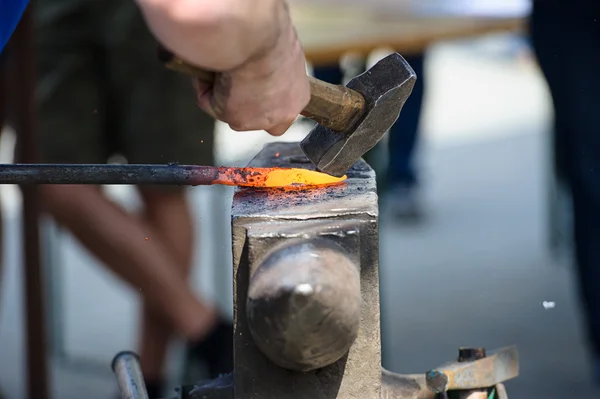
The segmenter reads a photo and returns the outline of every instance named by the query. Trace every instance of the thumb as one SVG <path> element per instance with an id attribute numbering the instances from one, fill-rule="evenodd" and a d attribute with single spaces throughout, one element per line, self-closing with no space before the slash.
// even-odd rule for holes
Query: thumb
<path id="1" fill-rule="evenodd" d="M 215 119 L 218 119 L 215 111 L 212 105 L 213 101 L 212 85 L 205 83 L 198 79 L 193 79 L 192 83 L 196 91 L 196 96 L 197 104 L 202 110 Z"/>

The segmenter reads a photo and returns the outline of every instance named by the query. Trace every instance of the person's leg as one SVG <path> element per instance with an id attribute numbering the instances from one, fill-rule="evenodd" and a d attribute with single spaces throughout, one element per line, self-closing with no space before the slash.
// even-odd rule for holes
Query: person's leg
<path id="1" fill-rule="evenodd" d="M 111 105 L 110 84 L 107 52 L 97 44 L 101 42 L 86 27 L 98 25 L 99 13 L 86 13 L 76 7 L 54 8 L 46 14 L 48 2 L 37 3 L 38 20 L 37 45 L 39 80 L 38 90 L 42 155 L 44 162 L 75 163 L 104 162 L 109 152 L 105 138 L 105 130 L 116 125 L 107 122 L 114 121 Z M 200 340 L 209 332 L 215 312 L 196 298 L 175 266 L 179 261 L 165 244 L 158 241 L 145 241 L 146 237 L 157 236 L 156 229 L 141 218 L 130 215 L 107 199 L 96 186 L 44 186 L 42 192 L 45 209 L 57 222 L 71 231 L 80 242 L 114 272 L 129 283 L 182 335 L 191 340 Z"/>
<path id="2" fill-rule="evenodd" d="M 425 58 L 424 54 L 405 56 L 407 61 L 415 71 L 417 78 L 411 95 L 407 100 L 396 123 L 390 129 L 388 139 L 388 162 L 386 184 L 387 197 L 390 204 L 390 209 L 394 216 L 402 218 L 412 218 L 420 216 L 421 212 L 420 201 L 418 194 L 419 181 L 414 162 L 414 154 L 418 139 L 418 135 L 424 92 L 424 62 Z"/>
<path id="3" fill-rule="evenodd" d="M 174 271 L 178 272 L 183 279 L 187 279 L 192 265 L 194 227 L 192 223 L 193 217 L 191 213 L 183 190 L 171 191 L 157 189 L 145 188 L 140 190 L 145 207 L 143 218 L 147 224 L 153 227 L 154 234 L 149 239 L 149 246 L 157 242 L 163 244 L 177 262 L 172 265 Z M 149 391 L 158 391 L 162 389 L 163 375 L 163 367 L 169 340 L 173 332 L 169 323 L 165 323 L 164 316 L 145 300 L 142 309 L 142 321 L 140 343 L 140 353 L 144 374 Z"/>
<path id="4" fill-rule="evenodd" d="M 397 122 L 390 128 L 388 146 L 389 155 L 388 176 L 389 185 L 393 187 L 397 185 L 413 186 L 418 183 L 417 175 L 414 164 L 414 150 L 417 143 L 419 126 L 424 92 L 424 54 L 411 56 L 404 57 L 415 71 L 417 78 L 412 93 L 404 105 L 400 116 Z"/>
<path id="5" fill-rule="evenodd" d="M 600 383 L 600 291 L 596 288 L 600 282 L 600 189 L 600 138 L 598 132 L 600 117 L 596 106 L 600 101 L 600 77 L 597 72 L 600 68 L 600 53 L 594 50 L 600 41 L 600 29 L 594 21 L 600 17 L 600 6 L 592 0 L 578 0 L 571 3 L 535 1 L 531 23 L 532 38 L 540 65 L 545 74 L 554 103 L 555 125 L 563 145 L 561 162 L 568 180 L 573 202 L 573 211 L 575 254 L 579 280 L 579 286 L 584 309 L 588 336 L 592 353 L 597 363 L 596 378 Z"/>
<path id="6" fill-rule="evenodd" d="M 148 31 L 138 10 L 126 20 L 126 25 L 110 26 L 128 40 L 115 41 L 115 46 L 111 48 L 112 60 L 128 61 L 112 63 L 112 74 L 115 78 L 115 86 L 119 88 L 118 103 L 123 115 L 123 128 L 119 145 L 128 161 L 134 163 L 169 163 L 213 165 L 213 135 L 215 124 L 214 120 L 197 108 L 189 79 L 166 69 L 158 62 L 149 65 L 148 61 L 156 57 L 156 42 Z M 177 263 L 170 266 L 185 280 L 190 273 L 194 232 L 193 219 L 184 190 L 146 187 L 139 187 L 146 210 L 143 218 L 160 233 L 159 239 L 164 242 L 173 257 L 178 259 Z M 158 385 L 162 379 L 162 370 L 171 327 L 150 303 L 145 303 L 142 320 L 140 360 L 149 384 Z M 216 353 L 202 351 L 202 342 L 190 342 L 198 356 L 202 356 L 207 363 L 211 377 L 231 371 L 233 367 L 233 325 L 211 311 L 206 327 L 211 331 L 205 339 L 216 344 L 211 345 Z M 121 4 L 122 13 L 135 7 L 130 4 Z"/>
<path id="7" fill-rule="evenodd" d="M 63 186 L 55 185 L 42 187 L 45 208 L 55 219 L 58 223 L 65 227 L 93 254 L 133 287 L 177 329 L 179 333 L 189 339 L 201 339 L 209 331 L 214 315 L 214 310 L 200 302 L 188 287 L 185 278 L 175 271 L 173 267 L 179 261 L 171 255 L 166 243 L 144 239 L 161 234 L 142 220 L 131 215 L 103 196 L 98 188 L 91 186 Z"/>

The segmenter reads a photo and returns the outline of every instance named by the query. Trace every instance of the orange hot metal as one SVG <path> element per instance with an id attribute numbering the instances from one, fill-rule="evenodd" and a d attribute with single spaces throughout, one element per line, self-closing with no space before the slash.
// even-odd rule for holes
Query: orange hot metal
<path id="1" fill-rule="evenodd" d="M 222 167 L 218 169 L 218 178 L 213 181 L 213 184 L 217 184 L 246 187 L 309 187 L 324 186 L 339 183 L 345 180 L 346 176 L 340 178 L 331 176 L 327 174 L 310 170 L 295 168 L 236 168 Z"/>

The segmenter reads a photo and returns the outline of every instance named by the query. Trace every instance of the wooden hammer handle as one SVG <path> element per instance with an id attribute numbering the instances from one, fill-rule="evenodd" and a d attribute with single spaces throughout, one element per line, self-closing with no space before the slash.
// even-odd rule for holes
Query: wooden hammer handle
<path id="1" fill-rule="evenodd" d="M 311 95 L 310 101 L 301 114 L 324 126 L 336 131 L 344 132 L 355 124 L 362 116 L 366 106 L 363 95 L 353 90 L 340 85 L 333 85 L 309 76 Z M 159 58 L 169 69 L 195 77 L 208 84 L 213 84 L 216 73 L 193 66 L 164 49 L 159 48 Z"/>

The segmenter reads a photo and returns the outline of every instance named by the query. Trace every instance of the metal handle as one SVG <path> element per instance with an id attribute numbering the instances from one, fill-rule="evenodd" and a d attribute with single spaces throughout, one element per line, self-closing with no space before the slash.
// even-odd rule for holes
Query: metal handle
<path id="1" fill-rule="evenodd" d="M 130 351 L 124 351 L 117 354 L 112 361 L 112 368 L 117 380 L 122 399 L 149 399 L 148 393 L 145 384 L 140 364 L 138 355 Z"/>
<path id="2" fill-rule="evenodd" d="M 330 129 L 341 132 L 345 131 L 355 124 L 363 115 L 366 108 L 365 96 L 356 91 L 340 85 L 331 84 L 309 76 L 311 95 L 310 101 L 301 114 Z M 215 78 L 215 72 L 205 70 L 192 65 L 179 58 L 166 49 L 159 47 L 158 52 L 158 58 L 167 68 L 196 78 L 207 84 L 212 84 Z"/>

